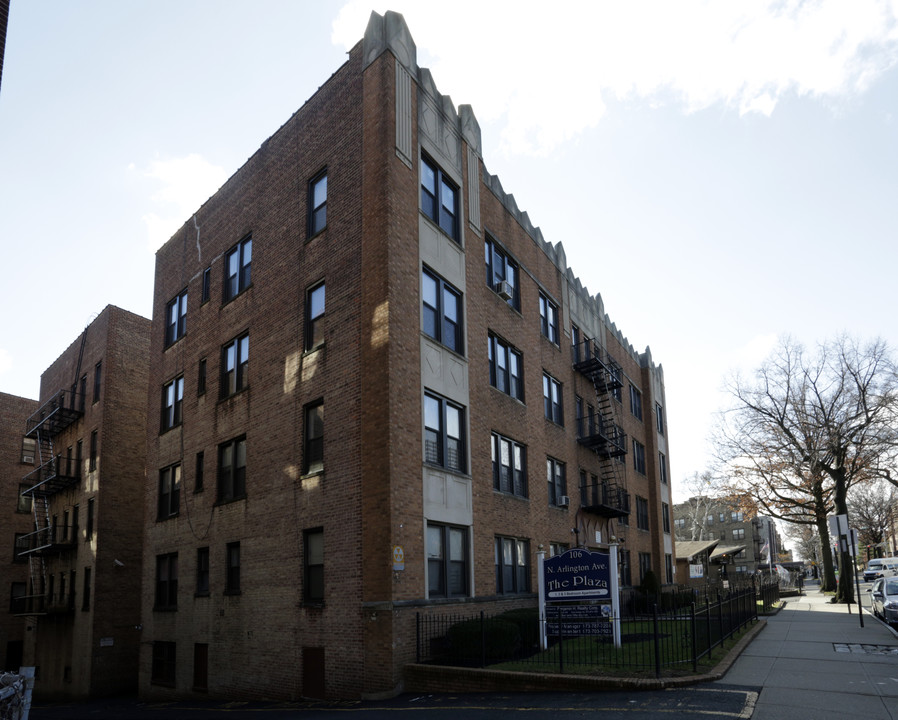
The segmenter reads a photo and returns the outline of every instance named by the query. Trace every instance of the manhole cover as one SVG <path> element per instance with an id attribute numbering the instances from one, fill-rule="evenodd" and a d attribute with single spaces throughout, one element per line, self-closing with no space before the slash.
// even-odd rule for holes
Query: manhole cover
<path id="1" fill-rule="evenodd" d="M 835 652 L 859 654 L 884 655 L 898 655 L 898 647 L 894 646 L 865 644 L 851 643 L 834 643 L 833 645 Z"/>

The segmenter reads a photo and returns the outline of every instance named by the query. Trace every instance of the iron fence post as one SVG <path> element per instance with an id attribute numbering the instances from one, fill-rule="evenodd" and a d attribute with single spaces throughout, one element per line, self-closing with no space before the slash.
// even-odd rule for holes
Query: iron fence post
<path id="1" fill-rule="evenodd" d="M 653 630 L 654 640 L 655 662 L 655 670 L 656 678 L 660 678 L 661 672 L 660 639 L 658 621 L 658 606 L 657 602 L 653 604 Z"/>
<path id="2" fill-rule="evenodd" d="M 562 675 L 564 671 L 563 652 L 563 627 L 561 613 L 561 605 L 556 608 L 557 615 L 558 629 L 559 667 L 559 671 Z"/>
<path id="3" fill-rule="evenodd" d="M 486 641 L 485 620 L 484 611 L 480 611 L 481 631 L 481 668 L 485 667 L 486 663 Z"/>
<path id="4" fill-rule="evenodd" d="M 416 611 L 416 662 L 420 664 L 421 662 L 421 644 L 420 621 L 420 613 Z"/>
<path id="5" fill-rule="evenodd" d="M 692 650 L 693 668 L 694 672 L 697 672 L 698 655 L 696 615 L 696 605 L 693 600 L 690 607 L 692 635 Z"/>

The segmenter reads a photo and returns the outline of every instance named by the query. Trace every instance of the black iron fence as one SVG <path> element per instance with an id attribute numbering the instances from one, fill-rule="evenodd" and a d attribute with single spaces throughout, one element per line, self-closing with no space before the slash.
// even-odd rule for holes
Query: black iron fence
<path id="1" fill-rule="evenodd" d="M 756 585 L 711 597 L 696 598 L 692 590 L 684 588 L 652 597 L 626 592 L 621 604 L 620 645 L 615 645 L 612 619 L 573 608 L 569 606 L 551 606 L 547 608 L 545 650 L 540 647 L 540 622 L 537 608 L 518 609 L 495 615 L 458 615 L 416 614 L 417 662 L 522 671 L 609 675 L 635 673 L 661 675 L 697 671 L 699 664 L 738 631 L 756 621 L 758 614 L 775 601 L 777 585 Z"/>

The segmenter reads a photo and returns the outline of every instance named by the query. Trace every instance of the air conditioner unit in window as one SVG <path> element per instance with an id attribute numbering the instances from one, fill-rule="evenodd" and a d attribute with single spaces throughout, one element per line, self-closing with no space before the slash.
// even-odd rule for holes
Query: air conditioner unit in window
<path id="1" fill-rule="evenodd" d="M 22 463 L 34 464 L 34 456 L 32 455 L 23 455 Z"/>
<path id="2" fill-rule="evenodd" d="M 568 507 L 570 504 L 570 500 L 569 496 L 560 496 L 557 503 L 559 507 Z"/>
<path id="3" fill-rule="evenodd" d="M 512 299 L 514 292 L 513 286 L 507 281 L 500 281 L 495 284 L 495 290 L 503 299 L 508 300 Z"/>

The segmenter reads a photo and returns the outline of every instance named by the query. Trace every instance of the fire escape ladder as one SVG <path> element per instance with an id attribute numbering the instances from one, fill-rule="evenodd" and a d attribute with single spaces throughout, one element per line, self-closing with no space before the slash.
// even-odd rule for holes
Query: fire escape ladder
<path id="1" fill-rule="evenodd" d="M 574 367 L 589 379 L 594 388 L 596 399 L 596 415 L 587 418 L 587 432 L 578 441 L 598 455 L 600 463 L 599 487 L 583 490 L 584 505 L 603 516 L 618 517 L 629 515 L 629 495 L 626 488 L 626 465 L 624 459 L 627 453 L 627 437 L 623 430 L 619 403 L 615 398 L 615 392 L 623 387 L 621 367 L 594 342 L 588 339 L 574 349 L 575 362 Z"/>

